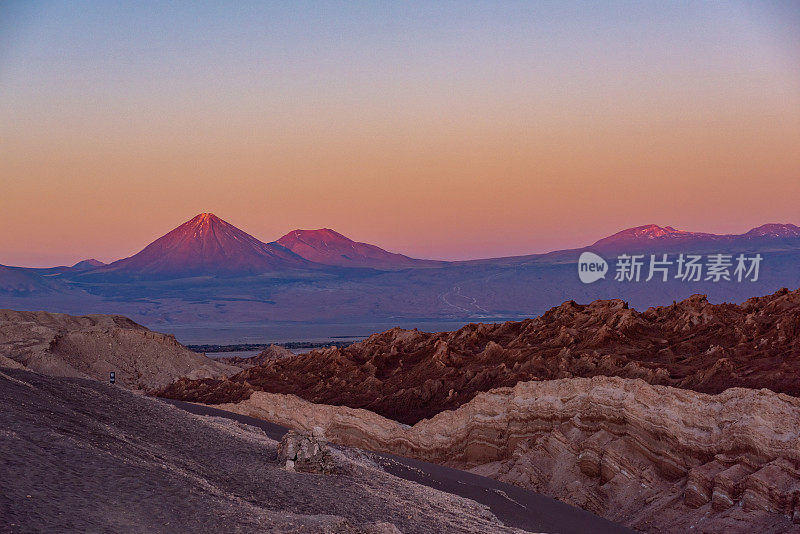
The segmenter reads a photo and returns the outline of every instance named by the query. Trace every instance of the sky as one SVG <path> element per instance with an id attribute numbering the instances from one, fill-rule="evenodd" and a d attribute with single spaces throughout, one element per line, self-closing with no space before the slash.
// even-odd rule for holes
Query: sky
<path id="1" fill-rule="evenodd" d="M 585 245 L 621 229 L 651 223 L 698 231 L 736 234 L 767 222 L 800 222 L 800 1 L 733 2 L 376 2 L 77 2 L 0 0 L 0 264 L 34 266 L 69 264 L 91 256 L 106 262 L 128 256 L 199 212 L 212 212 L 266 242 L 297 228 L 330 227 L 354 239 L 422 258 L 460 259 L 525 254 Z"/>

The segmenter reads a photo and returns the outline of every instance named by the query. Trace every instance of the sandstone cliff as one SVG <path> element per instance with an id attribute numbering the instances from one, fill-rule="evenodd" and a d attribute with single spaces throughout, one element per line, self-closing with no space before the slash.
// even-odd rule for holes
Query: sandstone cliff
<path id="1" fill-rule="evenodd" d="M 111 371 L 115 372 L 117 383 L 127 388 L 147 390 L 167 385 L 179 377 L 201 378 L 214 377 L 237 372 L 239 368 L 219 363 L 191 351 L 182 345 L 172 336 L 153 332 L 123 316 L 103 315 L 74 316 L 54 313 L 0 310 L 0 367 L 23 366 L 28 369 L 49 375 L 91 378 L 107 381 Z"/>
<path id="2" fill-rule="evenodd" d="M 800 399 L 771 391 L 734 388 L 713 396 L 614 376 L 519 383 L 514 388 L 500 388 L 481 394 L 454 411 L 446 411 L 410 427 L 365 410 L 312 404 L 295 396 L 255 392 L 249 400 L 220 407 L 305 431 L 321 426 L 328 439 L 342 444 L 395 453 L 463 468 L 544 493 L 646 532 L 800 532 Z"/>

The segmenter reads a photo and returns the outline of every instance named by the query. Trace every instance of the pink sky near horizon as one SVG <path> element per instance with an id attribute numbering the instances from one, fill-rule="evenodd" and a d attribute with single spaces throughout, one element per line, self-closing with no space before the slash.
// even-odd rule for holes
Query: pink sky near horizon
<path id="1" fill-rule="evenodd" d="M 529 13 L 525 4 L 509 3 L 509 13 L 398 15 L 403 30 L 372 27 L 385 13 L 370 13 L 363 35 L 353 35 L 349 13 L 318 20 L 307 6 L 310 23 L 296 30 L 314 33 L 302 43 L 269 37 L 243 26 L 243 14 L 159 14 L 178 29 L 155 28 L 151 37 L 122 21 L 156 24 L 148 13 L 86 15 L 70 11 L 36 13 L 10 45 L 0 38 L 0 218 L 0 264 L 32 266 L 71 264 L 90 256 L 107 262 L 129 256 L 200 212 L 212 212 L 263 241 L 271 241 L 294 229 L 332 228 L 348 237 L 419 258 L 462 259 L 528 254 L 585 245 L 625 228 L 651 223 L 695 231 L 738 234 L 768 222 L 800 224 L 800 44 L 776 17 L 733 2 L 728 10 L 708 5 L 678 8 L 652 16 L 653 5 L 632 16 L 609 12 L 572 15 L 575 21 L 561 24 L 562 12 Z M 212 36 L 193 44 L 200 29 Z M 258 48 L 244 41 L 259 38 Z"/>

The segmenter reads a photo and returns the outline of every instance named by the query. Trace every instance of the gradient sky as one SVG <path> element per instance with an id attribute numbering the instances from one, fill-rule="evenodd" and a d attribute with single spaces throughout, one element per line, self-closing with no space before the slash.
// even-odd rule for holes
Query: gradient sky
<path id="1" fill-rule="evenodd" d="M 210 211 L 267 242 L 295 228 L 331 227 L 353 238 L 418 257 L 453 259 L 521 254 L 582 245 L 626 227 L 654 223 L 688 230 L 739 233 L 766 222 L 800 222 L 800 4 L 796 2 L 528 2 L 63 2 L 0 2 L 0 264 L 37 266 L 68 264 L 90 256 L 107 261 L 130 255 L 195 214 Z"/>

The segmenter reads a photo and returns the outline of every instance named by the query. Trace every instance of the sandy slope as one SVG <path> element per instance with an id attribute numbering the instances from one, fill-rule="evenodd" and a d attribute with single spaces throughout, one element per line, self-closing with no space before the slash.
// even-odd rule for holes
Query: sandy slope
<path id="1" fill-rule="evenodd" d="M 582 534 L 589 531 L 595 534 L 630 534 L 632 531 L 612 522 L 604 520 L 593 514 L 568 505 L 541 494 L 469 472 L 397 455 L 372 451 L 361 451 L 361 457 L 369 459 L 387 472 L 404 479 L 469 499 L 485 505 L 506 525 L 523 529 L 530 532 L 558 532 L 564 534 Z M 162 400 L 195 414 L 228 418 L 244 424 L 261 428 L 270 438 L 279 439 L 288 432 L 288 428 L 263 420 L 205 405 L 166 399 Z"/>
<path id="2" fill-rule="evenodd" d="M 54 378 L 18 370 L 0 370 L 0 448 L 3 452 L 0 482 L 0 532 L 394 532 L 392 525 L 404 532 L 510 532 L 483 505 L 393 477 L 353 451 L 334 452 L 341 472 L 330 476 L 293 473 L 280 469 L 275 460 L 276 443 L 258 429 L 224 419 L 195 416 L 156 400 L 142 397 L 113 386 L 87 380 Z"/>

